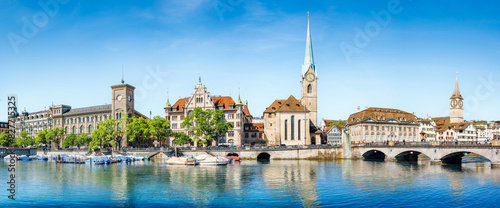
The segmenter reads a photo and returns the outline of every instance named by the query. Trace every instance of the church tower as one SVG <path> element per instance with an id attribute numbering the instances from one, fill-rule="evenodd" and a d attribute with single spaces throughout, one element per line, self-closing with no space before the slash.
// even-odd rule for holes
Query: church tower
<path id="1" fill-rule="evenodd" d="M 309 119 L 317 126 L 317 80 L 318 78 L 316 73 L 313 55 L 312 43 L 309 22 L 309 13 L 308 18 L 307 37 L 306 44 L 305 57 L 304 62 L 302 66 L 301 81 L 301 103 L 310 111 L 309 115 Z"/>
<path id="2" fill-rule="evenodd" d="M 463 98 L 460 93 L 458 84 L 458 80 L 456 80 L 455 88 L 453 93 L 450 99 L 450 123 L 457 123 L 464 122 L 463 113 Z"/>

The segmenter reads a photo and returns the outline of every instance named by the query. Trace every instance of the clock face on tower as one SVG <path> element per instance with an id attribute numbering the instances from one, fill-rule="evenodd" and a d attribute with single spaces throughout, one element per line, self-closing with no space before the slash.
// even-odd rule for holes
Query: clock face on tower
<path id="1" fill-rule="evenodd" d="M 313 74 L 309 72 L 309 73 L 306 74 L 306 80 L 310 82 L 314 81 L 315 77 L 314 78 L 314 74 Z"/>
<path id="2" fill-rule="evenodd" d="M 454 99 L 450 101 L 450 105 L 452 108 L 456 108 L 457 106 L 457 100 Z"/>
<path id="3" fill-rule="evenodd" d="M 121 101 L 122 100 L 122 96 L 120 95 L 119 94 L 116 98 L 117 101 Z"/>
<path id="4" fill-rule="evenodd" d="M 463 107 L 463 101 L 461 100 L 459 101 L 458 102 L 458 107 L 461 108 Z"/>

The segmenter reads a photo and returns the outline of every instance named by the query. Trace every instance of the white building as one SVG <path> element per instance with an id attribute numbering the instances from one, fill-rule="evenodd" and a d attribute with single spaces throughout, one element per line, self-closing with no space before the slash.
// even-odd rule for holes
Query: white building
<path id="1" fill-rule="evenodd" d="M 419 127 L 420 141 L 430 142 L 431 141 L 436 141 L 436 127 L 435 129 L 436 124 L 435 121 L 428 119 L 419 119 L 419 123 L 420 123 Z"/>
<path id="2" fill-rule="evenodd" d="M 328 126 L 325 131 L 327 136 L 327 144 L 335 146 L 341 146 L 342 144 L 342 126 Z"/>

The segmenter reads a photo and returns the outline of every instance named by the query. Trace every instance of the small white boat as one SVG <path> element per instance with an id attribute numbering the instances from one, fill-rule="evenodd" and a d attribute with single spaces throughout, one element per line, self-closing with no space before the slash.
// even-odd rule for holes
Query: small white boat
<path id="1" fill-rule="evenodd" d="M 165 162 L 169 165 L 198 165 L 199 163 L 199 161 L 192 157 L 169 157 Z"/>
<path id="2" fill-rule="evenodd" d="M 16 159 L 17 157 L 17 155 L 14 155 L 14 158 L 11 157 L 11 155 L 8 155 L 4 157 L 4 160 Z"/>
<path id="3" fill-rule="evenodd" d="M 216 156 L 217 157 L 208 157 L 201 161 L 200 160 L 200 165 L 226 165 L 230 163 L 230 160 L 224 157 L 220 157 Z"/>

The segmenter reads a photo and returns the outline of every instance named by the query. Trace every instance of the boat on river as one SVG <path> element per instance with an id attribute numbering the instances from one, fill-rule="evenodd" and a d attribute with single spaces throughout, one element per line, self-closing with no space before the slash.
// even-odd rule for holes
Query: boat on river
<path id="1" fill-rule="evenodd" d="M 167 159 L 166 162 L 169 165 L 197 165 L 201 163 L 196 159 L 197 158 L 192 157 L 171 157 Z"/>
<path id="2" fill-rule="evenodd" d="M 212 157 L 207 157 L 203 160 L 199 161 L 200 165 L 217 165 L 215 166 L 224 165 L 228 165 L 230 163 L 230 159 L 224 157 L 214 156 L 216 157 L 210 156 Z"/>

